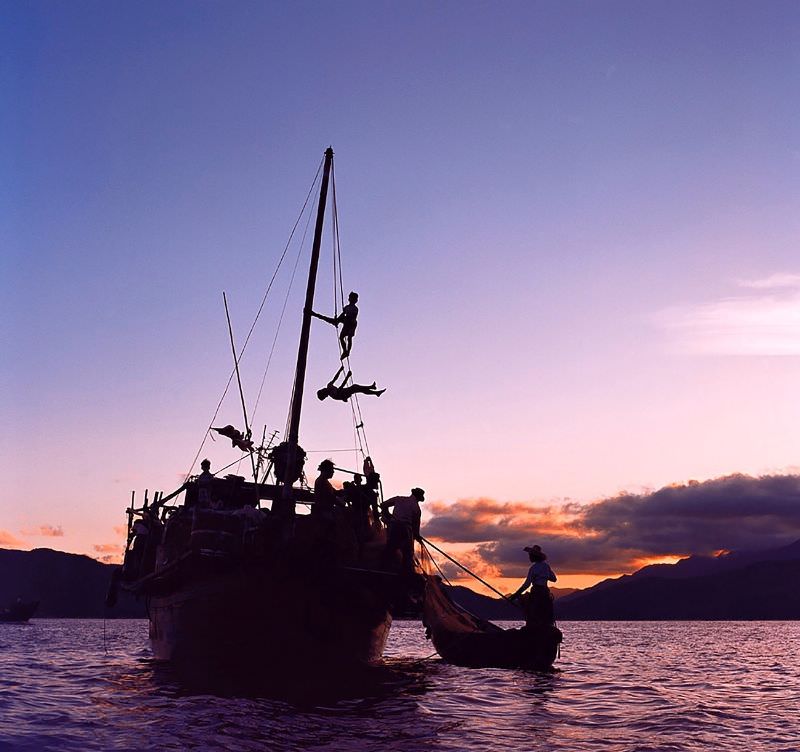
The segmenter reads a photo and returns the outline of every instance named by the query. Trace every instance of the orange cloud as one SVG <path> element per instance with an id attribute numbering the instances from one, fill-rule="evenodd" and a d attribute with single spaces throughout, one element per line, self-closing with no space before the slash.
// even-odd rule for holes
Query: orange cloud
<path id="1" fill-rule="evenodd" d="M 584 504 L 568 502 L 558 505 L 535 506 L 522 502 L 502 502 L 488 498 L 462 499 L 450 504 L 435 501 L 426 510 L 432 514 L 422 529 L 425 537 L 459 548 L 458 558 L 465 556 L 495 568 L 501 577 L 523 577 L 529 563 L 522 547 L 535 543 L 543 545 L 558 573 L 574 576 L 611 575 L 633 571 L 647 564 L 673 562 L 690 554 L 718 555 L 720 551 L 774 548 L 800 539 L 800 478 L 796 475 L 770 475 L 756 478 L 738 474 L 705 481 L 694 480 L 643 493 L 628 493 Z"/>
<path id="2" fill-rule="evenodd" d="M 100 555 L 97 559 L 104 563 L 121 563 L 124 546 L 117 543 L 105 543 L 101 544 L 93 544 L 93 550 Z"/>
<path id="3" fill-rule="evenodd" d="M 113 543 L 106 544 L 95 544 L 93 548 L 95 552 L 104 554 L 113 553 L 119 553 L 124 549 L 119 544 Z"/>
<path id="4" fill-rule="evenodd" d="M 12 548 L 20 548 L 26 544 L 7 531 L 0 530 L 0 546 L 6 546 Z"/>
<path id="5" fill-rule="evenodd" d="M 62 537 L 65 535 L 61 525 L 56 526 L 50 525 L 41 525 L 37 527 L 22 530 L 23 535 L 39 537 Z"/>

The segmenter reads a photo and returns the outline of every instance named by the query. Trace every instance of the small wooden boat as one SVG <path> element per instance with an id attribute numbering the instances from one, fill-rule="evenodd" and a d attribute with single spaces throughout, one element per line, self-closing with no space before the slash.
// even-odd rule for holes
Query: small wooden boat
<path id="1" fill-rule="evenodd" d="M 427 634 L 439 654 L 446 662 L 461 666 L 473 667 L 521 668 L 539 670 L 550 670 L 558 654 L 563 635 L 555 625 L 529 626 L 518 629 L 504 629 L 488 621 L 475 616 L 456 604 L 443 589 L 440 576 L 426 575 L 423 620 Z"/>
<path id="2" fill-rule="evenodd" d="M 6 607 L 0 608 L 0 622 L 27 622 L 33 615 L 39 606 L 39 601 L 35 601 L 27 602 L 19 600 L 17 602 Z"/>

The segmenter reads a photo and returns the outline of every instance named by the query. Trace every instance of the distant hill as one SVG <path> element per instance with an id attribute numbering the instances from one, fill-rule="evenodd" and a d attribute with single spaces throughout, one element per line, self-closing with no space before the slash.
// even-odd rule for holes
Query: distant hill
<path id="1" fill-rule="evenodd" d="M 652 565 L 620 578 L 606 580 L 586 590 L 551 589 L 557 599 L 556 616 L 562 620 L 800 620 L 800 545 L 799 541 L 773 550 L 732 552 L 718 557 L 692 556 L 673 565 Z M 104 600 L 114 566 L 101 563 L 89 557 L 46 549 L 27 551 L 0 549 L 0 606 L 14 601 L 19 595 L 25 600 L 40 600 L 37 617 L 66 618 L 125 618 L 146 616 L 144 603 L 121 591 L 116 608 L 105 610 Z M 446 588 L 453 599 L 476 616 L 492 620 L 518 620 L 521 612 L 513 605 L 500 599 L 478 594 L 465 586 Z"/>
<path id="2" fill-rule="evenodd" d="M 467 587 L 461 586 L 445 586 L 445 590 L 455 602 L 471 613 L 484 619 L 491 620 L 519 620 L 523 618 L 519 607 L 507 601 L 477 593 Z M 563 588 L 551 588 L 554 598 L 558 599 L 576 592 L 575 589 Z"/>
<path id="3" fill-rule="evenodd" d="M 799 541 L 788 546 L 770 550 L 733 552 L 719 557 L 692 556 L 673 565 L 656 565 L 645 567 L 631 575 L 604 581 L 590 588 L 576 592 L 560 600 L 556 609 L 557 618 L 564 620 L 787 620 L 800 619 L 800 545 Z"/>
<path id="4" fill-rule="evenodd" d="M 34 617 L 67 618 L 121 618 L 142 617 L 146 615 L 143 602 L 137 602 L 131 595 L 121 592 L 117 605 L 112 609 L 104 609 L 104 602 L 114 565 L 104 564 L 86 556 L 45 549 L 35 549 L 31 551 L 0 549 L 0 605 L 5 605 L 15 600 L 19 596 L 26 600 L 39 600 L 40 606 Z"/>

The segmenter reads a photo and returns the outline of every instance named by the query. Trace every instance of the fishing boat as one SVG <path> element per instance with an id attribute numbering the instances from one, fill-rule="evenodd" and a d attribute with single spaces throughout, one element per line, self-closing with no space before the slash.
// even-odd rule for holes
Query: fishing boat
<path id="1" fill-rule="evenodd" d="M 4 607 L 0 608 L 0 622 L 27 622 L 33 615 L 36 611 L 39 605 L 39 601 L 24 601 L 19 598 L 16 602 Z"/>
<path id="2" fill-rule="evenodd" d="M 119 586 L 145 599 L 149 616 L 149 635 L 154 658 L 197 668 L 236 668 L 273 674 L 309 669 L 317 672 L 380 661 L 395 611 L 405 611 L 421 598 L 422 580 L 420 574 L 403 572 L 397 561 L 387 556 L 385 531 L 378 514 L 377 500 L 383 489 L 369 454 L 359 446 L 367 492 L 373 495 L 372 512 L 355 520 L 353 508 L 335 507 L 330 514 L 315 514 L 319 500 L 306 479 L 306 453 L 299 443 L 301 415 L 321 241 L 333 165 L 333 150 L 327 149 L 322 160 L 317 212 L 286 432 L 278 445 L 266 440 L 266 426 L 260 447 L 254 444 L 239 373 L 241 352 L 237 353 L 228 316 L 234 364 L 246 430 L 238 431 L 231 424 L 215 431 L 228 438 L 253 471 L 252 480 L 233 474 L 217 477 L 207 472 L 189 476 L 180 488 L 168 494 L 158 493 L 137 507 L 133 493 L 128 510 L 128 543 L 123 567 L 116 572 L 107 603 L 112 604 Z M 359 407 L 353 410 L 355 433 L 364 431 Z M 334 233 L 338 232 L 333 184 Z"/>
<path id="3" fill-rule="evenodd" d="M 430 574 L 425 576 L 423 619 L 427 635 L 440 655 L 446 662 L 467 667 L 519 668 L 546 671 L 551 669 L 558 655 L 563 633 L 553 624 L 527 625 L 521 628 L 504 628 L 472 614 L 454 602 L 444 590 L 439 576 Z"/>

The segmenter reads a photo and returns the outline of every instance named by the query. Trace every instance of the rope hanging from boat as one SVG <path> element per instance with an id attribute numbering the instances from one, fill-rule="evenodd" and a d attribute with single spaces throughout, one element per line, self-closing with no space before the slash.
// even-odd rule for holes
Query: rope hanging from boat
<path id="1" fill-rule="evenodd" d="M 521 610 L 523 610 L 522 606 L 514 601 L 491 585 L 458 561 L 453 557 L 424 537 L 420 535 L 420 540 L 423 545 L 426 544 L 435 550 L 475 579 L 504 600 L 514 605 Z"/>
<path id="2" fill-rule="evenodd" d="M 299 214 L 293 226 L 288 239 L 267 287 L 255 317 L 246 337 L 238 357 L 239 362 L 244 354 L 252 334 L 265 305 L 267 299 L 294 237 L 297 228 L 306 210 L 309 201 L 320 178 L 324 160 L 321 160 L 319 164 L 313 180 Z M 236 372 L 235 367 L 231 372 L 221 396 L 206 430 L 197 452 L 185 477 L 184 483 L 190 478 L 218 415 Z"/>
<path id="3" fill-rule="evenodd" d="M 423 568 L 427 557 L 427 559 L 433 566 L 447 585 L 452 587 L 452 584 L 439 565 L 423 541 L 420 541 L 420 548 L 422 555 L 422 560 Z"/>
<path id="4" fill-rule="evenodd" d="M 246 404 L 240 376 L 239 365 L 239 359 L 236 352 L 233 330 L 225 291 L 223 291 L 223 298 L 229 333 L 234 365 L 243 413 L 245 432 L 245 440 L 249 441 L 252 433 L 248 419 Z M 257 482 L 257 475 L 255 461 L 251 450 L 249 454 L 252 468 L 254 482 Z"/>

